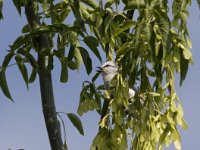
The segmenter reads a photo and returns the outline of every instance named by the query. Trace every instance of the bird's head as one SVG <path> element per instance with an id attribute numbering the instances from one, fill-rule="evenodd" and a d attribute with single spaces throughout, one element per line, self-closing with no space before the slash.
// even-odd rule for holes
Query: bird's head
<path id="1" fill-rule="evenodd" d="M 97 67 L 99 69 L 97 71 L 101 73 L 102 73 L 103 76 L 109 75 L 113 74 L 111 75 L 116 75 L 118 73 L 118 69 L 119 70 L 117 65 L 112 61 L 107 61 L 107 62 L 102 65 L 103 66 Z"/>

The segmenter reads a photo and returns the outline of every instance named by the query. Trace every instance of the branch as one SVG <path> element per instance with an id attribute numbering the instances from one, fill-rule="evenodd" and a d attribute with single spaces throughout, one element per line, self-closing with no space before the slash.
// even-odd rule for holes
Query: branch
<path id="1" fill-rule="evenodd" d="M 39 51 L 38 52 L 38 58 L 39 74 L 39 78 L 41 95 L 43 112 L 44 117 L 48 134 L 49 139 L 51 147 L 52 150 L 64 150 L 62 139 L 59 122 L 58 122 L 57 118 L 56 109 L 54 101 L 53 87 L 52 84 L 51 70 L 48 67 L 48 61 L 50 56 L 47 56 L 41 55 L 41 52 L 47 49 L 50 49 L 50 46 L 47 34 L 41 34 L 35 39 L 37 45 L 33 46 L 38 47 Z M 25 7 L 25 11 L 29 26 L 33 32 L 36 28 L 41 26 L 41 25 L 38 14 L 36 14 L 36 9 L 34 3 L 34 1 L 30 0 L 29 1 Z"/>

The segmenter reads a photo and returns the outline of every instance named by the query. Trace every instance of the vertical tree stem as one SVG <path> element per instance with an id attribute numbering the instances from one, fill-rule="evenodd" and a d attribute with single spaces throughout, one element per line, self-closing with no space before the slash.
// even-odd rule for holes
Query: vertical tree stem
<path id="1" fill-rule="evenodd" d="M 52 150 L 63 150 L 63 144 L 62 139 L 59 122 L 58 123 L 56 109 L 54 101 L 53 87 L 52 82 L 51 71 L 48 67 L 48 62 L 49 56 L 47 56 L 41 55 L 41 52 L 45 50 L 49 50 L 50 49 L 50 45 L 48 39 L 48 35 L 46 34 L 41 34 L 35 39 L 36 41 L 36 45 L 38 49 L 38 61 L 39 71 L 38 69 L 39 74 L 39 78 L 41 95 L 42 104 L 44 119 L 45 119 L 46 127 L 48 134 L 49 140 L 51 147 Z M 41 25 L 39 18 L 39 17 L 35 12 L 36 9 L 34 5 L 34 1 L 30 0 L 29 0 L 28 4 L 25 7 L 25 11 L 29 26 L 30 26 L 31 30 L 34 30 Z"/>

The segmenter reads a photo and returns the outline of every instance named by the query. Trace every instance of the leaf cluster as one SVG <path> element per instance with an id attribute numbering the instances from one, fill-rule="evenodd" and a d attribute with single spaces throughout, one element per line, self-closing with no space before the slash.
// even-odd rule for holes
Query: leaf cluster
<path id="1" fill-rule="evenodd" d="M 104 101 L 109 101 L 109 110 L 103 119 L 101 119 L 99 124 L 101 128 L 94 140 L 91 149 L 98 147 L 98 149 L 116 149 L 111 145 L 118 136 L 111 138 L 115 132 L 115 128 L 120 127 L 125 135 L 123 140 L 130 136 L 131 148 L 136 150 L 145 149 L 162 149 L 164 143 L 167 147 L 173 142 L 176 148 L 181 150 L 180 137 L 177 127 L 179 125 L 184 128 L 187 128 L 187 125 L 183 118 L 183 113 L 181 105 L 175 90 L 174 79 L 175 72 L 180 74 L 180 85 L 182 85 L 187 73 L 189 64 L 193 61 L 190 49 L 192 47 L 186 23 L 188 14 L 188 7 L 192 1 L 174 1 L 170 9 L 167 1 L 160 1 L 156 0 L 150 1 L 123 1 L 108 1 L 104 3 L 100 2 L 98 7 L 92 7 L 82 11 L 84 19 L 99 42 L 102 48 L 106 54 L 107 60 L 114 60 L 113 53 L 116 57 L 115 60 L 121 69 L 121 73 L 114 79 L 115 83 L 112 89 L 104 91 Z M 133 87 L 137 82 L 139 85 L 139 91 L 131 105 L 128 104 L 128 88 Z M 83 99 L 82 95 L 89 93 L 96 94 L 87 87 L 87 91 L 83 88 L 81 95 L 80 106 L 84 100 L 90 101 L 94 101 L 94 97 L 88 97 Z M 124 8 L 122 12 L 118 11 L 118 6 L 123 2 Z M 173 17 L 172 20 L 168 15 L 171 9 Z M 125 113 L 126 108 L 131 109 L 128 115 Z M 122 149 L 127 149 L 127 145 L 123 144 Z M 132 17 L 127 16 L 132 11 Z M 85 112 L 90 109 L 80 109 Z M 88 108 L 93 107 L 87 103 Z M 110 139 L 105 142 L 104 138 Z M 110 96 L 114 94 L 114 98 Z"/>

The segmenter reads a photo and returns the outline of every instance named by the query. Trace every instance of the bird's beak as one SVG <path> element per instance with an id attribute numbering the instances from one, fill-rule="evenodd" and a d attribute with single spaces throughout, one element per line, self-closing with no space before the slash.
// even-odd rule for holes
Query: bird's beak
<path id="1" fill-rule="evenodd" d="M 97 70 L 96 71 L 100 73 L 103 71 L 102 67 L 97 67 Z"/>

